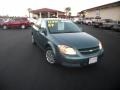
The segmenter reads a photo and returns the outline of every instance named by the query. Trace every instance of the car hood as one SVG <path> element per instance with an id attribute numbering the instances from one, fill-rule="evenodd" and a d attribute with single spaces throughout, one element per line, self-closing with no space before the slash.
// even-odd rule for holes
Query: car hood
<path id="1" fill-rule="evenodd" d="M 62 34 L 64 33 L 60 34 L 62 33 L 58 34 L 51 34 L 51 35 L 55 42 L 56 42 L 61 45 L 67 45 L 74 48 L 78 49 L 85 48 L 89 48 L 98 46 L 99 42 L 99 40 L 98 40 L 94 37 L 84 32 L 79 32 L 81 33 L 66 33 Z"/>

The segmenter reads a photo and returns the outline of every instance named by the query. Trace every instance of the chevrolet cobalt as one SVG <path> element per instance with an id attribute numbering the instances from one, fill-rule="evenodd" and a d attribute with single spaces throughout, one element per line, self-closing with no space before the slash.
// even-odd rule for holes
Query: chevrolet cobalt
<path id="1" fill-rule="evenodd" d="M 100 61 L 103 54 L 103 49 L 100 41 L 94 37 L 85 32 L 82 32 L 81 28 L 79 27 L 71 21 L 70 20 L 60 19 L 49 18 L 45 18 L 37 21 L 32 27 L 32 43 L 37 45 L 42 49 L 45 51 L 45 57 L 47 61 L 51 64 L 53 64 L 57 63 L 61 64 L 65 66 L 75 67 L 79 67 L 88 65 L 96 63 Z"/>

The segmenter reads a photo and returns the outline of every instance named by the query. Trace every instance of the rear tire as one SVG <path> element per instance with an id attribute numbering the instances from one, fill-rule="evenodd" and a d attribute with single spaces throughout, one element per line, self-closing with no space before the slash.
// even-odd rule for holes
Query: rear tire
<path id="1" fill-rule="evenodd" d="M 6 30 L 7 28 L 6 24 L 5 26 L 4 24 L 3 29 Z"/>

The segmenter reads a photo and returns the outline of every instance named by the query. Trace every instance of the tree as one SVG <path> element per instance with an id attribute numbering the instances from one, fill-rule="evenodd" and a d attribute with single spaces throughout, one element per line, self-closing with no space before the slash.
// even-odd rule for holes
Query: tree
<path id="1" fill-rule="evenodd" d="M 70 19 L 71 17 L 71 13 L 70 11 L 68 15 L 69 17 Z"/>
<path id="2" fill-rule="evenodd" d="M 80 17 L 84 19 L 86 16 L 86 11 L 82 11 L 79 13 Z"/>
<path id="3" fill-rule="evenodd" d="M 65 10 L 66 17 L 70 16 L 71 14 L 70 10 L 71 12 L 71 7 L 66 7 Z"/>

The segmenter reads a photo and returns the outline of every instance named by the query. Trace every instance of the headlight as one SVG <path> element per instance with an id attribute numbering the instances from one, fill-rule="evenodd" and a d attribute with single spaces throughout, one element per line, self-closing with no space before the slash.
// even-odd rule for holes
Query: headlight
<path id="1" fill-rule="evenodd" d="M 68 46 L 64 45 L 58 45 L 58 47 L 61 53 L 68 55 L 76 55 L 77 53 L 75 52 L 77 51 L 72 48 Z"/>
<path id="2" fill-rule="evenodd" d="M 102 45 L 100 41 L 99 44 L 99 49 L 102 49 Z"/>

